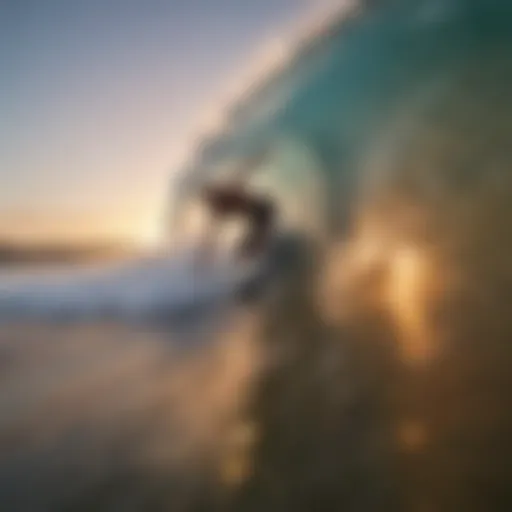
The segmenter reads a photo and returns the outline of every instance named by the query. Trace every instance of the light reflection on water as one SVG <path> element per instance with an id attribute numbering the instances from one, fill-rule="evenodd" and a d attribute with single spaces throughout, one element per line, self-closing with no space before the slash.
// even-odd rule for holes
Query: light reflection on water
<path id="1" fill-rule="evenodd" d="M 139 510 L 156 502 L 161 507 L 183 502 L 183 510 L 190 510 L 200 498 L 194 493 L 207 491 L 209 479 L 213 487 L 219 467 L 233 466 L 244 444 L 250 441 L 250 436 L 245 434 L 239 418 L 251 380 L 259 360 L 250 339 L 239 327 L 231 326 L 216 344 L 211 339 L 196 349 L 175 345 L 168 332 L 128 329 L 118 324 L 71 326 L 25 325 L 6 326 L 0 331 L 1 375 L 0 398 L 0 501 L 7 509 L 26 510 L 60 510 L 70 506 L 72 510 L 114 510 L 126 501 Z M 19 494 L 22 488 L 30 488 L 30 493 Z"/>

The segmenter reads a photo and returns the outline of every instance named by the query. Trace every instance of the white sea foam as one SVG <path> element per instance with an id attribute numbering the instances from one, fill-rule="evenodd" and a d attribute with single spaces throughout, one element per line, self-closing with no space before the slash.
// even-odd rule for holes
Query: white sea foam
<path id="1" fill-rule="evenodd" d="M 161 256 L 120 263 L 89 267 L 69 267 L 43 271 L 18 271 L 0 274 L 0 321 L 15 321 L 28 319 L 45 320 L 97 320 L 101 319 L 124 320 L 152 320 L 165 318 L 211 304 L 213 306 L 226 301 L 238 278 L 232 267 L 220 263 L 213 269 L 198 270 L 194 268 L 189 254 L 172 258 Z"/>

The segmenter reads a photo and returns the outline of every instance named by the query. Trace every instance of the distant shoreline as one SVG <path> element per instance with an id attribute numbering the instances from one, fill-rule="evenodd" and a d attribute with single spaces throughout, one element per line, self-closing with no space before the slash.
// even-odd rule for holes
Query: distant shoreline
<path id="1" fill-rule="evenodd" d="M 90 244 L 76 245 L 54 244 L 28 244 L 5 242 L 0 242 L 0 267 L 42 265 L 75 264 L 109 260 L 132 256 L 138 252 L 134 247 L 131 247 L 126 244 Z"/>

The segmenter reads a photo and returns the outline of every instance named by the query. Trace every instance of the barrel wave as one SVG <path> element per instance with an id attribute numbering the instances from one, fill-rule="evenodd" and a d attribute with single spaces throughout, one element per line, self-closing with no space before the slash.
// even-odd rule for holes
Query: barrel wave
<path id="1" fill-rule="evenodd" d="M 289 56 L 224 110 L 220 127 L 199 140 L 184 163 L 169 206 L 173 236 L 193 237 L 192 219 L 204 184 L 242 176 L 247 188 L 265 192 L 279 208 L 278 233 L 271 276 L 251 300 L 241 302 L 233 291 L 237 284 L 214 282 L 205 302 L 224 305 L 215 325 L 190 336 L 182 331 L 154 329 L 152 307 L 169 316 L 177 305 L 172 280 L 165 282 L 169 262 L 149 263 L 150 271 L 103 272 L 86 291 L 79 280 L 64 289 L 51 281 L 43 291 L 55 297 L 79 296 L 60 325 L 49 324 L 55 310 L 6 327 L 2 348 L 7 392 L 0 393 L 0 501 L 15 510 L 205 510 L 486 511 L 510 510 L 512 407 L 510 396 L 512 352 L 511 278 L 512 156 L 508 137 L 512 126 L 512 9 L 503 2 L 470 0 L 432 1 L 355 2 L 299 42 Z M 104 308 L 127 303 L 126 282 L 146 282 L 143 301 L 128 302 L 127 313 L 94 317 L 97 290 L 114 290 Z M 35 294 L 27 282 L 15 285 L 17 305 Z M 205 308 L 191 309 L 187 323 L 199 326 Z M 148 319 L 141 328 L 125 322 L 133 316 Z M 35 491 L 21 498 L 15 491 L 30 484 Z M 173 341 L 177 336 L 187 340 L 188 349 Z"/>

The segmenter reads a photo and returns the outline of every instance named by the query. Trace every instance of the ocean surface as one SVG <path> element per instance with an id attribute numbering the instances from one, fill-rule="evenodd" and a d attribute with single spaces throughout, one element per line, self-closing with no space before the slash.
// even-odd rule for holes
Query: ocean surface
<path id="1" fill-rule="evenodd" d="M 157 256 L 123 262 L 94 265 L 2 270 L 0 276 L 0 502 L 3 510 L 35 511 L 74 510 L 187 510 L 197 506 L 197 489 L 204 491 L 206 478 L 221 471 L 212 467 L 232 464 L 220 459 L 221 447 L 233 430 L 250 428 L 238 424 L 238 410 L 259 362 L 250 339 L 244 335 L 251 323 L 230 299 L 236 272 L 231 268 L 217 268 L 215 273 L 193 272 L 189 255 L 182 257 Z"/>

